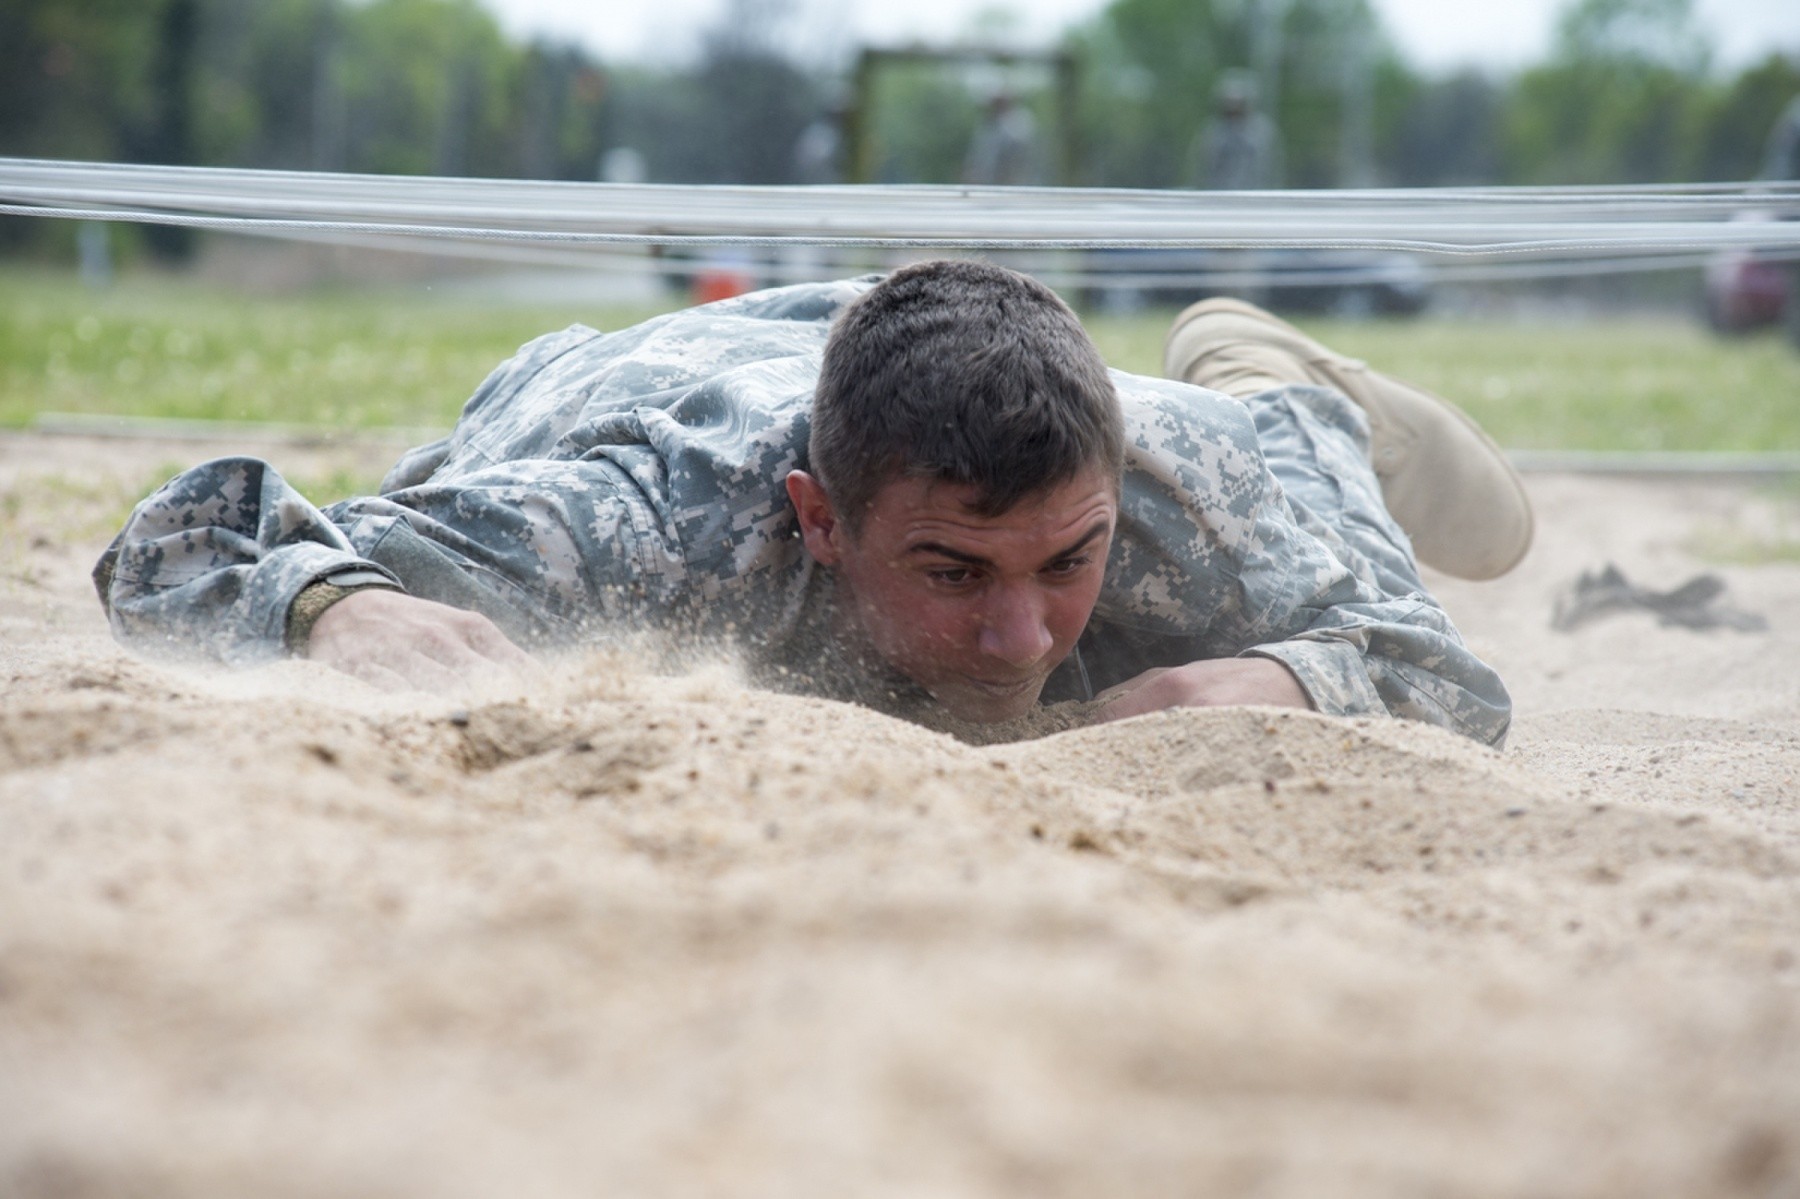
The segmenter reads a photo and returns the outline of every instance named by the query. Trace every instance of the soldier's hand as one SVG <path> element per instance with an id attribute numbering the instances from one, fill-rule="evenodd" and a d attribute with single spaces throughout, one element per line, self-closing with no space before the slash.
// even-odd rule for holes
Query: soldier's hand
<path id="1" fill-rule="evenodd" d="M 1153 669 L 1102 693 L 1097 698 L 1106 703 L 1095 720 L 1110 721 L 1168 708 L 1192 706 L 1265 705 L 1311 708 L 1310 700 L 1292 673 L 1281 663 L 1271 658 L 1250 657 L 1196 661 L 1179 667 Z"/>
<path id="2" fill-rule="evenodd" d="M 542 669 L 484 616 L 387 589 L 358 590 L 338 601 L 319 616 L 306 643 L 306 656 L 388 690 L 434 690 L 485 679 L 533 676 Z"/>

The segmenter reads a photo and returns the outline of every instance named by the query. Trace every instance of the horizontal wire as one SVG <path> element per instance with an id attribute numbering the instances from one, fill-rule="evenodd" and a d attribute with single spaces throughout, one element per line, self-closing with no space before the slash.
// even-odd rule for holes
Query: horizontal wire
<path id="1" fill-rule="evenodd" d="M 1512 205 L 1629 202 L 1634 205 L 1711 204 L 1740 200 L 1748 191 L 1765 196 L 1800 196 L 1800 185 L 1785 182 L 1573 187 L 1463 187 L 1420 189 L 1359 189 L 1217 192 L 1201 193 L 1145 189 L 975 186 L 967 185 L 704 186 L 375 175 L 0 158 L 0 180 L 20 183 L 35 180 L 61 187 L 99 178 L 115 188 L 192 191 L 197 183 L 206 195 L 241 194 L 320 195 L 336 199 L 355 194 L 500 196 L 511 210 L 543 206 L 546 202 L 594 204 L 597 197 L 638 198 L 657 203 L 681 197 L 717 197 L 738 208 L 765 198 L 779 203 L 823 197 L 846 203 L 930 202 L 943 194 L 1025 206 L 1045 202 L 1064 208 L 1071 202 L 1121 201 L 1183 205 L 1202 195 L 1211 203 L 1241 203 L 1259 207 L 1286 199 L 1302 199 L 1311 204 L 1351 204 L 1371 200 L 1390 207 L 1395 201 L 1425 199 L 1433 203 L 1462 204 L 1497 201 Z"/>
<path id="2" fill-rule="evenodd" d="M 1172 267 L 1072 266 L 1069 252 L 1045 257 L 1026 252 L 1006 260 L 1055 286 L 1130 289 L 1278 286 L 1364 286 L 1404 282 L 1408 268 L 1415 268 L 1419 284 L 1483 282 L 1695 269 L 1708 265 L 1714 255 L 1671 251 L 1614 255 L 1465 262 L 1428 261 L 1395 255 L 1376 262 L 1323 266 L 1266 260 L 1215 268 Z M 538 266 L 631 273 L 664 279 L 693 275 L 709 269 L 738 269 L 767 282 L 802 282 L 870 271 L 880 266 L 863 258 L 827 254 L 810 261 L 781 255 L 755 260 L 671 257 L 622 248 L 581 250 L 487 242 L 416 239 L 305 228 L 296 230 L 243 230 L 249 235 L 282 240 Z M 1800 247 L 1758 252 L 1756 259 L 1773 263 L 1800 260 Z"/>
<path id="3" fill-rule="evenodd" d="M 1024 208 L 960 194 L 938 194 L 928 206 L 897 200 L 881 206 L 830 206 L 814 196 L 812 205 L 720 204 L 720 197 L 676 193 L 654 203 L 636 202 L 573 210 L 343 198 L 300 203 L 293 196 L 229 197 L 191 193 L 141 193 L 92 188 L 54 189 L 0 181 L 0 200 L 49 208 L 108 208 L 256 218 L 438 226 L 457 223 L 490 231 L 566 226 L 586 232 L 674 235 L 737 233 L 750 235 L 1080 237 L 1096 222 L 1110 227 L 1112 239 L 1188 240 L 1313 232 L 1325 221 L 1336 236 L 1386 233 L 1397 227 L 1435 231 L 1439 241 L 1497 229 L 1525 237 L 1572 229 L 1587 235 L 1611 225 L 1638 225 L 1660 231 L 1693 223 L 1744 224 L 1716 219 L 1735 210 L 1716 206 L 1685 213 L 1658 206 L 1566 205 L 1556 220 L 1545 220 L 1523 208 L 1489 204 L 1480 209 L 1439 205 L 1434 215 L 1428 203 L 1418 200 L 1354 204 L 1288 200 L 1287 206 L 1244 207 L 1232 193 L 1180 193 L 1190 198 L 1177 208 L 1157 194 L 1135 204 L 1083 204 L 1077 192 L 1056 198 L 1062 202 Z M 1761 226 L 1786 216 L 1800 217 L 1800 204 L 1753 195 L 1736 204 L 1756 204 Z"/>
<path id="4" fill-rule="evenodd" d="M 222 216 L 112 208 L 86 208 L 0 203 L 0 214 L 82 220 L 115 221 L 227 231 L 271 231 L 303 228 L 414 237 L 579 245 L 750 246 L 776 247 L 812 245 L 876 248 L 1067 249 L 1292 249 L 1385 250 L 1468 256 L 1520 255 L 1578 251 L 1694 249 L 1781 249 L 1800 247 L 1800 221 L 1791 230 L 1778 223 L 1748 222 L 1711 225 L 1627 226 L 1624 234 L 1609 234 L 1604 226 L 1584 227 L 1579 234 L 1561 237 L 1461 243 L 1413 237 L 1323 235 L 1303 236 L 1001 236 L 954 234 L 900 236 L 835 233 L 789 234 L 686 234 L 667 232 L 603 232 L 426 225 L 380 222 Z"/>
<path id="5" fill-rule="evenodd" d="M 927 185 L 798 187 L 645 185 L 358 175 L 0 159 L 0 212 L 63 219 L 118 220 L 248 232 L 277 232 L 305 227 L 337 233 L 569 246 L 838 246 L 864 248 L 1304 248 L 1409 251 L 1434 254 L 1503 255 L 1800 246 L 1800 184 L 1779 183 L 1573 188 L 1476 188 L 1253 192 L 1188 192 L 1079 188 L 980 188 Z"/>

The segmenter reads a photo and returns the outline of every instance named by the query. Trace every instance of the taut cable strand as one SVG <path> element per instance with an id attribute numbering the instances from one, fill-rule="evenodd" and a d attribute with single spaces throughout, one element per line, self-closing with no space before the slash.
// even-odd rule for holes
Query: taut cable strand
<path id="1" fill-rule="evenodd" d="M 381 176 L 0 159 L 0 213 L 68 219 L 128 221 L 277 235 L 325 234 L 571 247 L 632 245 L 1026 250 L 1160 248 L 1389 250 L 1476 257 L 1662 254 L 1726 249 L 1800 251 L 1800 183 L 1697 184 L 1666 187 L 1393 189 L 1256 192 L 1190 192 L 1095 189 L 944 187 L 772 187 L 641 185 Z"/>

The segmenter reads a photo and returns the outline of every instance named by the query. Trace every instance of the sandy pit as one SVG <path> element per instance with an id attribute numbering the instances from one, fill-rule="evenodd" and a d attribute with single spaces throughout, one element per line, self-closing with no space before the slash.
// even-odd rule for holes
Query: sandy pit
<path id="1" fill-rule="evenodd" d="M 0 453 L 0 1194 L 244 1196 L 742 1195 L 1775 1196 L 1800 1194 L 1800 573 L 1794 500 L 1735 485 L 1533 477 L 1540 543 L 1506 580 L 1439 588 L 1458 624 L 1512 684 L 1519 716 L 1502 754 L 1420 725 L 1252 709 L 1179 712 L 984 748 L 848 706 L 747 691 L 726 666 L 668 678 L 607 652 L 558 663 L 530 695 L 385 696 L 305 662 L 228 676 L 134 661 L 112 646 L 85 575 L 129 498 L 206 448 L 8 434 Z M 1558 589 L 1608 560 L 1655 588 L 1713 568 L 1769 630 L 1695 632 L 1627 612 L 1565 634 L 1548 628 Z M 251 447 L 296 474 L 377 473 L 396 448 Z M 1700 551 L 1763 545 L 1761 564 L 1716 566 Z"/>

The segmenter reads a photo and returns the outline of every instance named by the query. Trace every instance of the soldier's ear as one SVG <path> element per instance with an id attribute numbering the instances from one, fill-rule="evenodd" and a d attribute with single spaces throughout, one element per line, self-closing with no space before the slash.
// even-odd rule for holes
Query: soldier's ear
<path id="1" fill-rule="evenodd" d="M 843 531 L 823 485 L 818 479 L 804 471 L 795 469 L 785 479 L 787 491 L 796 513 L 802 538 L 809 553 L 822 565 L 834 566 L 841 556 Z"/>

